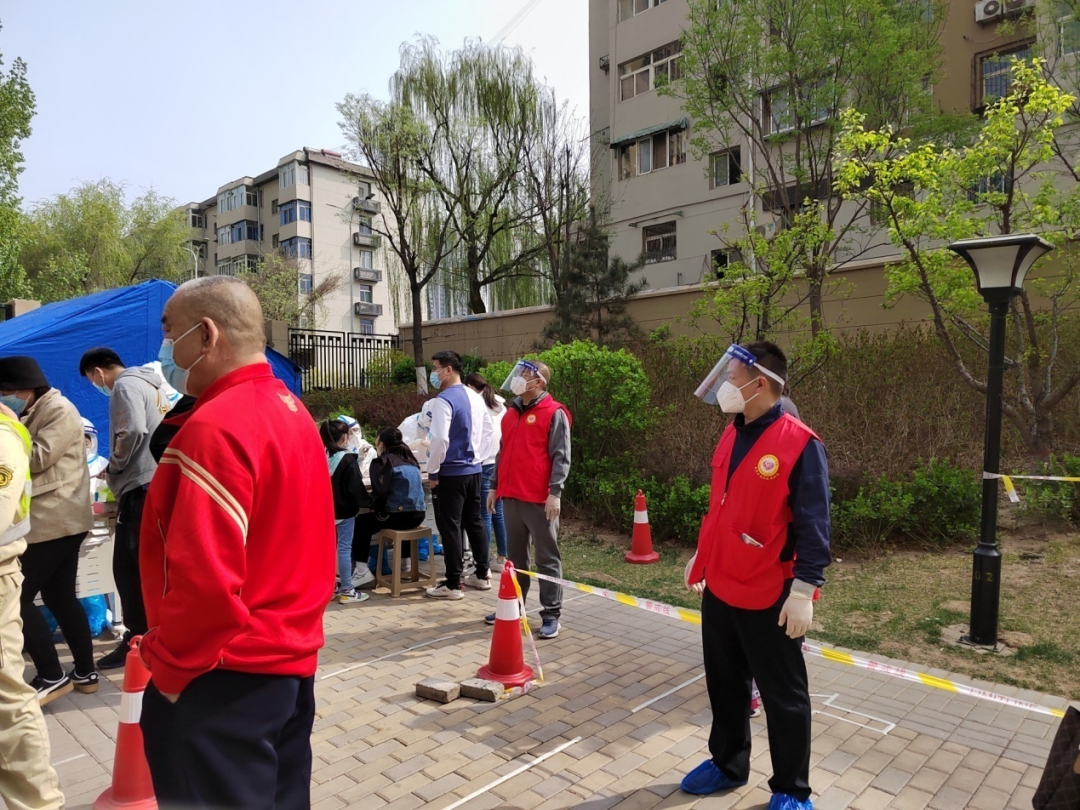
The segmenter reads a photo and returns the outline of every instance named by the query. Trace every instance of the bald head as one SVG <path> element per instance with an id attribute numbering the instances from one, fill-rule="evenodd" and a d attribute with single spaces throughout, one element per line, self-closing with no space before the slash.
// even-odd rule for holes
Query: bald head
<path id="1" fill-rule="evenodd" d="M 174 320 L 193 324 L 205 318 L 215 323 L 235 353 L 245 355 L 260 353 L 265 349 L 265 337 L 263 315 L 260 302 L 250 287 L 240 279 L 228 276 L 209 276 L 186 282 L 177 289 L 168 305 L 168 316 Z"/>

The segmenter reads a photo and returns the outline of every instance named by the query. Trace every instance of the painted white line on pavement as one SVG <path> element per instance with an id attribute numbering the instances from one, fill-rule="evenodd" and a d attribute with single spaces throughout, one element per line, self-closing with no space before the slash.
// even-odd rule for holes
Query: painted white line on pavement
<path id="1" fill-rule="evenodd" d="M 414 650 L 456 637 L 452 635 L 442 637 L 430 640 L 381 657 L 359 663 L 330 674 L 325 675 L 319 678 L 320 681 L 341 675 L 359 668 L 373 664 L 405 653 Z"/>
<path id="2" fill-rule="evenodd" d="M 639 705 L 631 710 L 632 714 L 637 712 L 690 685 L 704 678 L 705 674 L 703 673 Z"/>
<path id="3" fill-rule="evenodd" d="M 878 728 L 868 724 L 862 723 L 821 710 L 812 710 L 812 715 L 821 715 L 845 722 L 879 733 L 883 736 L 887 735 L 897 726 L 893 722 L 841 706 L 834 703 L 840 696 L 837 692 L 831 695 L 819 694 L 811 694 L 810 697 L 829 698 L 823 703 L 826 707 L 835 709 L 842 712 L 864 718 L 882 724 L 883 728 Z"/>
<path id="4" fill-rule="evenodd" d="M 538 757 L 463 798 L 447 806 L 442 810 L 455 810 L 492 789 L 504 783 L 582 740 L 582 737 L 578 736 L 573 739 Z"/>
<path id="5" fill-rule="evenodd" d="M 52 763 L 52 767 L 57 767 L 77 760 L 89 756 L 85 753 Z"/>

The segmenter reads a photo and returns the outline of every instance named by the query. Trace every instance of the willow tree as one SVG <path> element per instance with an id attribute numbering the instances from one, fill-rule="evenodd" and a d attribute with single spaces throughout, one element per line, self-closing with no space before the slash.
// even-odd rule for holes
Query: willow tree
<path id="1" fill-rule="evenodd" d="M 428 124 L 417 116 L 412 108 L 395 100 L 383 102 L 366 95 L 349 95 L 337 108 L 342 118 L 340 125 L 358 158 L 372 171 L 374 184 L 385 202 L 386 212 L 372 224 L 373 231 L 382 238 L 408 283 L 413 327 L 412 344 L 418 392 L 427 393 L 427 379 L 422 325 L 425 287 L 435 278 L 457 245 L 451 219 L 429 177 L 421 168 L 435 136 Z"/>
<path id="2" fill-rule="evenodd" d="M 458 253 L 453 271 L 463 277 L 471 313 L 486 312 L 485 289 L 504 279 L 535 275 L 535 264 L 544 247 L 529 235 L 534 209 L 520 179 L 526 145 L 542 124 L 541 105 L 542 90 L 533 73 L 532 62 L 520 49 L 494 48 L 470 40 L 460 49 L 444 55 L 433 38 L 421 38 L 414 44 L 402 45 L 400 67 L 391 80 L 392 103 L 407 108 L 429 136 L 426 146 L 416 155 L 420 172 L 446 212 Z"/>
<path id="3" fill-rule="evenodd" d="M 939 41 L 947 4 L 928 0 L 689 0 L 688 25 L 681 38 L 677 66 L 660 77 L 663 92 L 680 97 L 694 124 L 691 150 L 724 182 L 748 182 L 752 190 L 744 215 L 715 233 L 745 277 L 772 273 L 771 283 L 761 285 L 769 300 L 750 299 L 750 308 L 782 315 L 792 299 L 808 309 L 809 328 L 815 337 L 827 330 L 823 304 L 831 272 L 887 243 L 862 200 L 846 201 L 832 189 L 840 111 L 853 106 L 877 125 L 920 131 L 935 120 L 930 90 L 940 62 Z M 745 293 L 728 285 L 717 291 L 716 310 L 725 313 Z M 795 231 L 778 250 L 770 250 L 765 241 L 782 231 Z"/>

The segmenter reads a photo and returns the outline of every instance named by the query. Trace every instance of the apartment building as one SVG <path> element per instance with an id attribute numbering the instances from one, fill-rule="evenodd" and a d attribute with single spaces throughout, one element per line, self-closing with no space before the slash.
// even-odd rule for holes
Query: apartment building
<path id="1" fill-rule="evenodd" d="M 766 228 L 771 219 L 770 200 L 754 199 L 749 177 L 755 162 L 748 143 L 734 142 L 703 160 L 695 159 L 687 145 L 696 125 L 687 117 L 678 98 L 657 94 L 657 83 L 681 75 L 680 36 L 688 18 L 688 0 L 590 0 L 590 73 L 591 131 L 601 148 L 595 149 L 592 171 L 593 193 L 611 204 L 612 252 L 629 259 L 644 252 L 649 289 L 658 290 L 700 284 L 731 259 L 712 232 L 737 219 L 744 205 L 753 204 L 757 222 Z M 951 0 L 943 29 L 944 71 L 932 89 L 935 106 L 948 110 L 980 110 L 987 99 L 1005 94 L 1009 80 L 1009 57 L 1031 55 L 1036 44 L 1015 27 L 1001 24 L 1035 5 L 1035 0 Z M 884 244 L 852 264 L 853 273 L 864 270 L 880 277 L 882 261 L 894 253 Z M 761 104 L 762 126 L 771 132 L 783 133 L 783 109 L 765 97 Z M 880 310 L 880 298 L 871 293 L 872 305 Z M 1077 27 L 1071 19 L 1063 18 L 1060 25 Z"/>
<path id="2" fill-rule="evenodd" d="M 339 289 L 325 300 L 325 307 L 313 323 L 298 324 L 305 327 L 361 334 L 397 334 L 390 300 L 386 255 L 377 232 L 384 213 L 367 168 L 344 160 L 338 151 L 304 148 L 283 156 L 274 167 L 258 175 L 242 177 L 220 186 L 214 198 L 186 205 L 193 230 L 200 274 L 232 275 L 255 268 L 261 259 L 274 250 L 298 267 L 298 296 L 307 295 L 331 275 L 341 280 Z"/>

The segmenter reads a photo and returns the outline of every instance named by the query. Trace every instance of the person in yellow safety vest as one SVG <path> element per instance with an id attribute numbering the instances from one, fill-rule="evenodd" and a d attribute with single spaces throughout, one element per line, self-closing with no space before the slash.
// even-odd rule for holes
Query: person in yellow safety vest
<path id="1" fill-rule="evenodd" d="M 0 529 L 0 617 L 0 799 L 10 808 L 41 810 L 64 807 L 64 799 L 55 770 L 50 765 L 50 749 L 46 727 L 35 689 L 23 680 L 23 641 L 20 608 L 21 573 L 18 560 L 27 547 L 25 537 L 30 527 L 30 499 L 31 495 L 29 463 L 32 441 L 29 433 L 10 409 L 0 403 Z"/>

